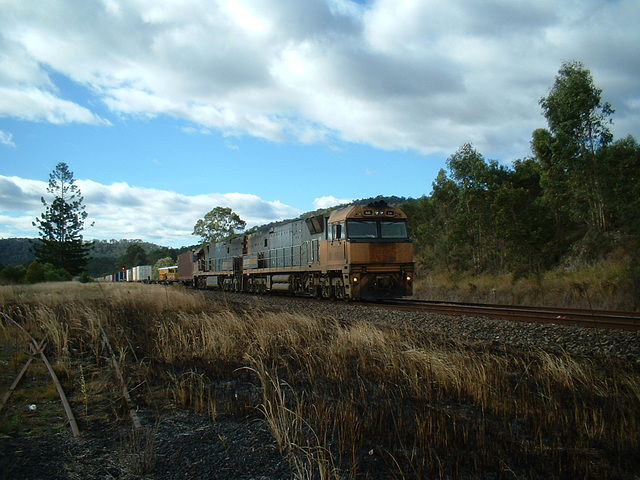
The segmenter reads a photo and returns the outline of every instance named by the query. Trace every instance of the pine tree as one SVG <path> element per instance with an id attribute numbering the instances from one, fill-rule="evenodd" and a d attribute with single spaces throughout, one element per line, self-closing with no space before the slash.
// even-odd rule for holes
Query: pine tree
<path id="1" fill-rule="evenodd" d="M 39 262 L 43 264 L 50 263 L 56 268 L 62 268 L 73 275 L 79 274 L 84 268 L 88 261 L 88 255 L 91 245 L 85 244 L 81 235 L 87 215 L 83 203 L 84 199 L 66 163 L 60 162 L 50 175 L 47 192 L 55 197 L 50 205 L 42 196 L 41 200 L 45 208 L 45 212 L 32 224 L 39 229 L 40 241 L 32 246 Z"/>

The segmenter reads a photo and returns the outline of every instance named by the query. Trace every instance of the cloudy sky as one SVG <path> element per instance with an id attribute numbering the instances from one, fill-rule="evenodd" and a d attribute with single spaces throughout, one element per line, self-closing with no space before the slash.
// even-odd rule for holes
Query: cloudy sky
<path id="1" fill-rule="evenodd" d="M 170 246 L 192 245 L 197 239 L 190 235 L 196 220 L 217 205 L 232 207 L 251 227 L 346 200 L 382 194 L 417 197 L 429 193 L 437 172 L 460 145 L 470 141 L 485 157 L 507 163 L 530 154 L 529 142 L 533 129 L 546 126 L 538 102 L 547 92 L 564 60 L 581 60 L 616 111 L 613 128 L 616 139 L 640 131 L 640 1 L 396 0 L 170 0 L 0 0 L 0 238 L 38 235 L 31 221 L 44 210 L 40 202 L 50 173 L 60 161 L 68 163 L 84 196 L 88 218 L 85 238 L 138 238 Z"/>

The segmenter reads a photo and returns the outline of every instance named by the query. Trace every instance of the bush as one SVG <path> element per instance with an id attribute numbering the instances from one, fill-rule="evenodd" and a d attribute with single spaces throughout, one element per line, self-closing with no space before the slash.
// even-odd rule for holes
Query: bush
<path id="1" fill-rule="evenodd" d="M 45 280 L 45 274 L 43 265 L 37 261 L 33 261 L 29 266 L 26 273 L 25 279 L 25 283 L 32 284 L 42 282 Z"/>
<path id="2" fill-rule="evenodd" d="M 24 281 L 30 284 L 42 282 L 55 282 L 68 281 L 72 279 L 72 277 L 69 272 L 62 268 L 55 268 L 52 264 L 48 263 L 42 265 L 37 261 L 33 261 L 27 270 Z"/>
<path id="3" fill-rule="evenodd" d="M 14 266 L 8 265 L 0 270 L 0 283 L 4 283 L 13 284 L 23 283 L 27 272 L 27 269 L 22 265 Z"/>
<path id="4" fill-rule="evenodd" d="M 53 282 L 68 281 L 72 280 L 72 276 L 66 269 L 62 268 L 56 268 L 51 264 L 48 263 L 44 265 L 45 276 L 44 280 L 47 282 Z"/>
<path id="5" fill-rule="evenodd" d="M 93 278 L 91 277 L 87 271 L 83 271 L 80 276 L 80 282 L 83 283 L 88 283 L 93 282 Z"/>

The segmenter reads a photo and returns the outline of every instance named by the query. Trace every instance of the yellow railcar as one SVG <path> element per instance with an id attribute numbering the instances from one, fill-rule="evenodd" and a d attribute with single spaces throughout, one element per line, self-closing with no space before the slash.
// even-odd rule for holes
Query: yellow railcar
<path id="1" fill-rule="evenodd" d="M 178 281 L 178 267 L 176 264 L 175 266 L 159 267 L 158 270 L 158 281 L 161 283 L 173 283 Z"/>

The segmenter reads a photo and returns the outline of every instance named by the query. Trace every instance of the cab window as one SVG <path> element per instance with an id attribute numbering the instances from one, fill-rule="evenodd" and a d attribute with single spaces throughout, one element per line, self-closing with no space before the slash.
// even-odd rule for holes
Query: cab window
<path id="1" fill-rule="evenodd" d="M 344 223 L 340 223 L 331 225 L 330 234 L 330 240 L 341 240 L 343 237 L 343 231 Z"/>
<path id="2" fill-rule="evenodd" d="M 347 234 L 349 239 L 364 239 L 371 238 L 369 239 L 377 238 L 377 221 L 347 221 Z"/>
<path id="3" fill-rule="evenodd" d="M 380 224 L 381 238 L 404 239 L 408 237 L 407 230 L 407 225 L 405 221 L 381 221 Z"/>

